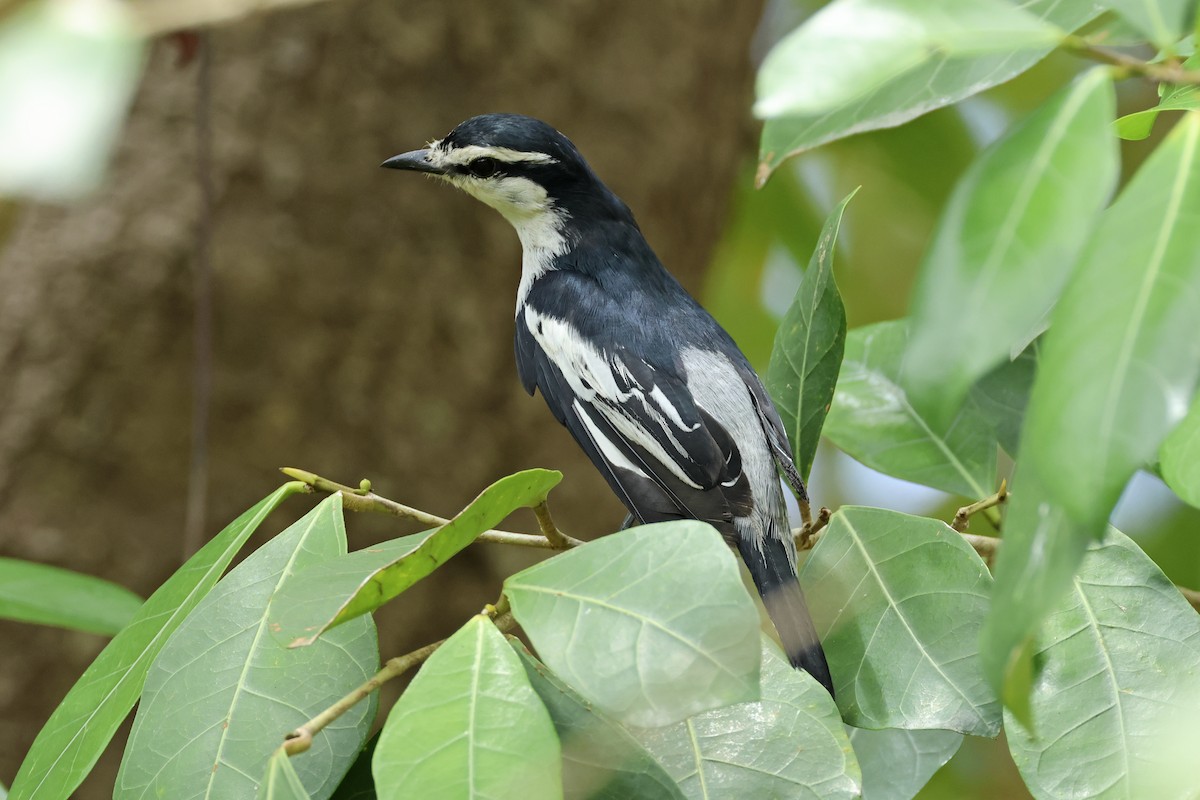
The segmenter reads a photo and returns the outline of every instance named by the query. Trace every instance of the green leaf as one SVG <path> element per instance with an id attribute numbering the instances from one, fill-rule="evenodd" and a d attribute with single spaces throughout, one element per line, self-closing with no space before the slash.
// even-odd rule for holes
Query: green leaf
<path id="1" fill-rule="evenodd" d="M 759 184 L 786 158 L 834 140 L 865 131 L 898 126 L 929 111 L 952 104 L 1011 79 L 1033 66 L 1055 47 L 1052 41 L 1031 48 L 999 52 L 984 41 L 979 47 L 935 47 L 919 51 L 907 44 L 901 49 L 890 46 L 877 52 L 897 61 L 880 65 L 874 58 L 878 43 L 864 35 L 865 21 L 879 20 L 878 37 L 892 43 L 905 31 L 923 30 L 908 23 L 915 12 L 919 19 L 945 11 L 949 20 L 962 14 L 997 15 L 1008 22 L 1009 32 L 1022 32 L 1020 41 L 1031 42 L 1038 21 L 1065 31 L 1073 30 L 1098 14 L 1091 0 L 1036 0 L 1021 4 L 1024 14 L 1001 3 L 976 4 L 973 0 L 858 0 L 852 3 L 840 0 L 819 13 L 833 16 L 840 36 L 852 40 L 848 46 L 834 40 L 808 43 L 814 48 L 813 62 L 798 54 L 801 63 L 821 64 L 820 91 L 806 95 L 813 98 L 847 97 L 854 90 L 853 98 L 818 112 L 798 112 L 782 116 L 773 113 L 764 126 L 760 147 Z M 805 44 L 803 39 L 813 35 L 811 27 L 819 14 L 777 46 L 782 55 L 771 55 L 761 70 L 759 98 L 773 87 L 799 87 L 802 74 L 789 68 L 786 52 Z M 856 68 L 845 92 L 829 86 L 842 79 L 847 65 L 864 64 L 862 72 Z M 995 41 L 1011 48 L 1017 41 L 1003 36 Z M 976 30 L 982 39 L 994 27 L 987 25 Z M 908 41 L 929 42 L 930 38 L 910 35 Z"/>
<path id="2" fill-rule="evenodd" d="M 963 740 L 963 736 L 953 731 L 937 730 L 910 730 L 894 729 L 869 730 L 847 726 L 847 731 L 862 772 L 862 800 L 910 800 L 957 751 Z"/>
<path id="3" fill-rule="evenodd" d="M 906 321 L 900 320 L 866 326 L 849 331 L 841 372 L 823 433 L 840 448 L 863 464 L 890 475 L 968 497 L 981 498 L 991 494 L 996 480 L 997 445 L 995 432 L 974 401 L 968 397 L 948 425 L 939 426 L 913 407 L 901 385 L 904 379 L 904 355 L 907 343 Z"/>
<path id="4" fill-rule="evenodd" d="M 865 728 L 946 729 L 983 736 L 997 736 L 1001 717 L 999 702 L 985 680 L 978 657 L 978 637 L 987 609 L 991 578 L 984 563 L 960 535 L 939 521 L 876 508 L 846 507 L 836 512 L 804 566 L 800 576 L 816 627 L 826 649 L 839 707 L 847 723 Z"/>
<path id="5" fill-rule="evenodd" d="M 1194 400 L 1187 415 L 1170 434 L 1164 442 L 1159 453 L 1161 472 L 1164 480 L 1173 491 L 1183 500 L 1192 506 L 1200 508 L 1200 401 Z"/>
<path id="6" fill-rule="evenodd" d="M 1112 528 L 1103 542 L 1092 542 L 1069 591 L 1048 617 L 1037 639 L 1035 659 L 1043 666 L 1033 686 L 1031 704 L 1039 735 L 1035 739 L 1008 714 L 1006 726 L 1010 751 L 1029 789 L 1036 798 L 1079 797 L 1117 799 L 1192 797 L 1196 789 L 1194 762 L 1200 736 L 1200 618 L 1156 565 L 1129 539 Z"/>
<path id="7" fill-rule="evenodd" d="M 148 669 L 170 636 L 209 591 L 241 547 L 268 514 L 286 498 L 307 488 L 300 482 L 288 482 L 240 516 L 185 563 L 142 606 L 130 623 L 109 643 L 65 697 L 36 738 L 19 771 L 11 790 L 11 800 L 68 798 L 91 769 L 141 693 Z"/>
<path id="8" fill-rule="evenodd" d="M 258 788 L 257 800 L 310 800 L 310 796 L 306 791 L 289 758 L 282 748 L 277 748 L 268 760 L 264 777 Z"/>
<path id="9" fill-rule="evenodd" d="M 708 524 L 689 520 L 640 526 L 604 537 L 513 575 L 504 582 L 514 615 L 547 665 L 591 702 L 626 725 L 667 726 L 704 710 L 759 697 L 759 615 L 741 580 L 737 561 L 719 534 Z"/>
<path id="10" fill-rule="evenodd" d="M 820 438 L 821 428 L 832 401 L 845 343 L 846 331 L 845 311 L 832 272 L 834 247 L 844 210 L 855 193 L 851 193 L 830 214 L 794 299 L 777 332 L 767 375 L 767 386 L 787 431 L 793 450 L 796 466 L 803 478 L 808 477 Z"/>
<path id="11" fill-rule="evenodd" d="M 809 674 L 792 668 L 773 645 L 764 642 L 762 657 L 762 699 L 709 711 L 668 727 L 638 730 L 634 732 L 690 798 L 787 798 L 791 800 L 834 800 L 859 797 L 860 772 L 837 710 L 826 691 Z"/>
<path id="12" fill-rule="evenodd" d="M 1020 458 L 1023 465 L 1033 461 L 1050 501 L 1094 536 L 1102 534 L 1107 517 L 1128 480 L 1138 468 L 1153 462 L 1164 438 L 1184 416 L 1200 374 L 1200 336 L 1195 335 L 1200 305 L 1200 113 L 1189 114 L 1145 162 L 1103 218 L 1078 271 L 1055 310 L 1029 404 Z"/>
<path id="13" fill-rule="evenodd" d="M 1169 48 L 1187 33 L 1191 17 L 1195 10 L 1195 0 L 1100 0 L 1101 5 L 1116 11 L 1149 38 L 1152 43 L 1161 48 Z"/>
<path id="14" fill-rule="evenodd" d="M 284 585 L 279 602 L 274 604 L 272 628 L 274 637 L 293 646 L 310 645 L 330 629 L 358 616 L 369 613 L 401 594 L 475 540 L 480 533 L 492 528 L 518 508 L 534 506 L 545 500 L 547 494 L 562 478 L 560 471 L 530 469 L 502 478 L 489 486 L 447 524 L 434 530 L 390 541 L 338 558 L 315 564 L 299 572 Z"/>
<path id="15" fill-rule="evenodd" d="M 1062 33 L 1034 15 L 999 0 L 833 0 L 777 44 L 766 57 L 758 75 L 754 115 L 767 119 L 829 112 L 856 101 L 891 80 L 918 69 L 939 56 L 973 56 L 1026 49 L 1043 50 L 1056 44 Z"/>
<path id="16" fill-rule="evenodd" d="M 1021 429 L 1038 362 L 1039 345 L 1036 341 L 1028 347 L 1014 360 L 1002 364 L 991 371 L 972 387 L 970 395 L 994 431 L 999 444 L 1011 455 L 1015 455 L 1018 450 Z"/>
<path id="17" fill-rule="evenodd" d="M 121 4 L 80 5 L 51 2 L 33 2 L 10 8 L 0 21 L 0 194 L 17 194 L 57 201 L 69 200 L 98 187 L 137 85 L 146 45 L 127 8 Z"/>
<path id="18" fill-rule="evenodd" d="M 478 615 L 453 635 L 429 658 L 389 714 L 376 749 L 373 771 L 381 800 L 484 798 L 491 800 L 522 800 L 562 798 L 560 747 L 551 718 L 531 687 L 521 662 L 489 619 Z"/>
<path id="19" fill-rule="evenodd" d="M 1192 85 L 1168 86 L 1163 93 L 1158 105 L 1153 108 L 1125 115 L 1116 121 L 1117 134 L 1122 138 L 1130 140 L 1140 140 L 1149 137 L 1160 111 L 1190 111 L 1200 109 L 1200 87 Z M 1183 68 L 1193 70 L 1200 68 L 1200 54 L 1194 54 L 1184 62 Z"/>
<path id="20" fill-rule="evenodd" d="M 1117 178 L 1117 143 L 1110 128 L 1116 102 L 1109 71 L 1098 67 L 1059 93 L 980 156 L 959 183 L 944 212 L 922 264 L 913 298 L 909 350 L 905 363 L 906 388 L 913 404 L 939 423 L 950 419 L 978 378 L 1009 358 L 1015 344 L 1019 350 L 1055 304 Z"/>
<path id="21" fill-rule="evenodd" d="M 1067 589 L 1091 538 L 1089 530 L 1072 521 L 1059 506 L 1054 505 L 1047 494 L 1035 462 L 1021 461 L 1015 474 L 1013 491 L 1004 525 L 1004 546 L 1000 548 L 995 562 L 991 609 L 981 635 L 981 656 L 988 681 L 1002 695 L 1005 707 L 1013 711 L 1023 724 L 1032 724 L 1027 702 L 1035 671 L 1031 641 L 1041 621 Z M 1027 430 L 1022 437 L 1022 448 L 1030 435 Z"/>
<path id="22" fill-rule="evenodd" d="M 142 599 L 124 587 L 95 577 L 47 565 L 0 557 L 0 618 L 60 627 L 111 636 L 120 631 L 133 617 L 142 604 Z"/>
<path id="23" fill-rule="evenodd" d="M 340 493 L 332 495 L 233 569 L 197 607 L 161 651 L 149 673 L 118 777 L 113 799 L 170 797 L 174 799 L 252 796 L 280 737 L 300 726 L 371 677 L 378 669 L 378 647 L 373 620 L 366 618 L 341 628 L 310 649 L 289 650 L 268 635 L 268 617 L 274 594 L 288 577 L 307 565 L 345 554 L 346 543 Z M 329 797 L 365 742 L 375 711 L 375 697 L 358 704 L 314 738 L 311 749 L 293 759 L 293 765 L 314 800 Z"/>
<path id="24" fill-rule="evenodd" d="M 532 655 L 517 639 L 510 637 L 510 644 L 521 659 L 532 687 L 541 699 L 554 722 L 562 746 L 563 780 L 566 800 L 684 800 L 684 795 L 668 774 L 627 730 L 587 702 Z"/>

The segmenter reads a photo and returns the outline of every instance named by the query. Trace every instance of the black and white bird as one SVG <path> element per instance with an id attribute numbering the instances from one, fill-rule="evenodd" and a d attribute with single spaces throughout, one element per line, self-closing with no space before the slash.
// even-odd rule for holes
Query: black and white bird
<path id="1" fill-rule="evenodd" d="M 714 525 L 743 558 L 792 664 L 807 671 L 833 693 L 828 667 L 797 579 L 796 559 L 779 472 L 805 502 L 806 490 L 793 462 L 786 432 L 765 388 L 729 335 L 669 274 L 644 238 L 629 208 L 597 177 L 572 143 L 549 124 L 519 114 L 489 114 L 469 119 L 429 146 L 389 158 L 382 166 L 435 175 L 499 211 L 514 226 L 523 247 L 522 271 L 516 298 L 516 358 L 521 382 L 531 395 L 538 389 L 558 421 L 566 426 L 638 523 L 694 518 Z"/>

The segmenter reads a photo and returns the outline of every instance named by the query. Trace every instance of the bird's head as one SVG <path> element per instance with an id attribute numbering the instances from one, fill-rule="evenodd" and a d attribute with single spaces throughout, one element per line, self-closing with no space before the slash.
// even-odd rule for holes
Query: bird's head
<path id="1" fill-rule="evenodd" d="M 525 230 L 548 222 L 560 229 L 566 220 L 628 214 L 628 209 L 600 182 L 571 141 L 545 122 L 518 114 L 486 114 L 466 120 L 453 129 L 445 138 L 431 142 L 426 148 L 403 153 L 383 161 L 382 167 L 420 172 L 443 179 L 499 211 L 525 237 Z"/>

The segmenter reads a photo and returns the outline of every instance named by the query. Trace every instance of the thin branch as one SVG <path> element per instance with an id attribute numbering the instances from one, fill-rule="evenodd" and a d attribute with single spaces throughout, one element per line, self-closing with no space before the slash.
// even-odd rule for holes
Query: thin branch
<path id="1" fill-rule="evenodd" d="M 1177 63 L 1167 62 L 1153 63 L 1116 51 L 1098 47 L 1084 37 L 1071 35 L 1064 38 L 1061 43 L 1064 49 L 1078 56 L 1116 67 L 1125 76 L 1137 76 L 1157 83 L 1181 85 L 1200 85 L 1200 71 L 1185 69 Z"/>
<path id="2" fill-rule="evenodd" d="M 968 529 L 970 517 L 976 513 L 1004 504 L 1008 499 L 1010 495 L 1007 489 L 1006 480 L 1002 480 L 998 491 L 993 495 L 958 509 L 950 525 L 956 532 L 963 533 Z"/>
<path id="3" fill-rule="evenodd" d="M 533 508 L 542 534 L 551 545 L 557 549 L 567 549 L 579 546 L 584 543 L 565 534 L 557 527 L 551 515 L 547 501 L 544 500 Z"/>
<path id="4" fill-rule="evenodd" d="M 443 639 L 389 660 L 374 676 L 313 718 L 286 735 L 283 749 L 290 757 L 305 752 L 310 748 L 315 735 L 355 705 L 368 697 L 385 683 L 404 674 L 429 658 L 447 640 Z M 489 606 L 484 612 L 502 633 L 516 628 L 516 621 L 509 612 L 507 599 L 502 597 L 495 606 Z"/>
<path id="5" fill-rule="evenodd" d="M 381 513 L 412 520 L 422 524 L 437 527 L 447 524 L 451 520 L 407 506 L 374 493 L 369 481 L 363 480 L 358 489 L 343 485 L 306 471 L 293 468 L 281 468 L 283 473 L 310 486 L 314 490 L 342 495 L 344 508 L 351 511 Z M 567 549 L 581 545 L 581 541 L 562 533 L 554 524 L 547 507 L 544 512 L 547 523 L 560 539 L 553 540 L 547 536 L 521 533 L 493 529 L 481 533 L 476 540 L 485 542 L 548 549 Z M 540 527 L 546 532 L 542 514 L 535 508 Z"/>

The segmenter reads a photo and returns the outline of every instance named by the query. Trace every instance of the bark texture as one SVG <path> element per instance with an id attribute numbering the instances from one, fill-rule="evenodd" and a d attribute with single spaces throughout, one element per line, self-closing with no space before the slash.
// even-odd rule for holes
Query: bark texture
<path id="1" fill-rule="evenodd" d="M 462 118 L 488 111 L 517 111 L 545 118 L 573 138 L 603 178 L 629 203 L 665 263 L 694 291 L 722 225 L 736 170 L 753 151 L 749 43 L 761 9 L 757 3 L 671 2 L 342 0 L 239 21 L 211 33 L 215 213 L 211 244 L 216 308 L 207 536 L 281 481 L 278 466 L 299 466 L 351 484 L 368 475 L 380 493 L 437 513 L 451 514 L 497 477 L 531 465 L 560 468 L 567 478 L 551 499 L 561 526 L 586 538 L 614 529 L 623 517 L 618 503 L 539 400 L 526 397 L 516 380 L 511 340 L 520 245 L 500 216 L 444 186 L 376 168 L 382 159 L 444 134 Z M 190 442 L 193 254 L 201 202 L 196 176 L 196 66 L 178 64 L 178 50 L 166 39 L 156 45 L 104 191 L 75 208 L 27 208 L 11 226 L 0 267 L 0 552 L 102 575 L 147 595 L 180 564 Z M 10 780 L 36 731 L 103 642 L 94 637 L 3 623 L 0 633 L 0 780 Z M 498 593 L 502 576 L 535 556 L 478 546 L 381 613 L 381 644 L 386 657 L 442 636 Z M 405 531 L 390 520 L 349 519 L 352 549 Z M 117 742 L 77 797 L 108 796 L 120 753 Z M 312 505 L 296 498 L 251 543 L 258 543 Z M 532 514 L 510 525 L 534 531 Z"/>

